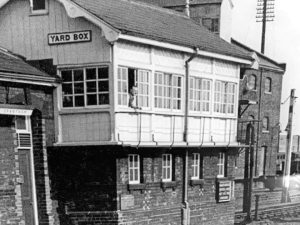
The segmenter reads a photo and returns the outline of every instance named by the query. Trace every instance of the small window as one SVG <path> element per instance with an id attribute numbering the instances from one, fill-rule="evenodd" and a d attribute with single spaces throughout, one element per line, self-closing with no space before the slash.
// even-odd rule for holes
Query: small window
<path id="1" fill-rule="evenodd" d="M 217 33 L 219 32 L 219 19 L 217 18 L 203 18 L 202 21 L 202 25 L 212 32 Z"/>
<path id="2" fill-rule="evenodd" d="M 266 160 L 267 148 L 266 146 L 262 146 L 260 150 L 259 155 L 258 175 L 260 176 L 265 175 L 266 164 Z"/>
<path id="3" fill-rule="evenodd" d="M 252 75 L 249 76 L 248 83 L 247 83 L 249 90 L 256 90 L 256 86 L 257 80 L 256 76 L 252 74 Z"/>
<path id="4" fill-rule="evenodd" d="M 223 152 L 219 153 L 218 158 L 218 165 L 217 163 L 218 169 L 218 173 L 217 177 L 225 177 L 225 153 L 221 153 Z"/>
<path id="5" fill-rule="evenodd" d="M 268 117 L 264 117 L 262 123 L 262 130 L 264 131 L 268 131 L 269 129 L 269 118 Z"/>
<path id="6" fill-rule="evenodd" d="M 128 161 L 129 179 L 129 184 L 136 184 L 140 183 L 140 159 L 139 155 L 135 154 L 130 154 L 128 157 Z"/>
<path id="7" fill-rule="evenodd" d="M 203 168 L 201 156 L 199 153 L 193 153 L 192 158 L 192 176 L 191 178 L 192 180 L 203 179 Z"/>
<path id="8" fill-rule="evenodd" d="M 272 82 L 271 78 L 266 78 L 265 81 L 265 92 L 267 93 L 271 93 L 272 91 Z"/>
<path id="9" fill-rule="evenodd" d="M 47 3 L 48 0 L 31 0 L 32 2 L 32 13 L 35 14 L 42 14 L 47 13 L 48 10 Z"/>
<path id="10" fill-rule="evenodd" d="M 170 154 L 163 154 L 162 157 L 162 181 L 165 182 L 172 181 L 172 155 Z"/>
<path id="11" fill-rule="evenodd" d="M 16 116 L 15 119 L 15 126 L 16 130 L 27 130 L 27 127 L 26 120 L 25 116 Z"/>

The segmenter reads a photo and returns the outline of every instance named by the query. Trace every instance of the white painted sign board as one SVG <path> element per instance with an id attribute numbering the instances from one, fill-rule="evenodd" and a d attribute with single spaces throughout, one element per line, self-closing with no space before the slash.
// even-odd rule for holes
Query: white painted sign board
<path id="1" fill-rule="evenodd" d="M 56 33 L 48 34 L 48 44 L 51 45 L 65 44 L 72 43 L 89 42 L 92 40 L 91 35 L 91 31 L 89 30 L 85 31 L 70 32 L 60 33 Z"/>

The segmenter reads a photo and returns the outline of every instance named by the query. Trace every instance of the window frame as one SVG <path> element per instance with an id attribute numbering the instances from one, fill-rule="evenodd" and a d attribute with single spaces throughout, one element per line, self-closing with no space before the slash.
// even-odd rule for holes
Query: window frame
<path id="1" fill-rule="evenodd" d="M 270 124 L 270 120 L 268 116 L 264 116 L 262 122 L 262 132 L 266 132 L 265 133 L 269 132 Z M 266 125 L 265 123 L 266 121 Z"/>
<path id="2" fill-rule="evenodd" d="M 192 171 L 191 180 L 198 180 L 203 179 L 203 174 L 202 167 L 201 163 L 202 164 L 201 154 L 199 153 L 193 153 L 192 156 L 192 165 L 191 163 Z"/>
<path id="3" fill-rule="evenodd" d="M 65 71 L 71 71 L 71 77 L 72 75 L 71 81 L 62 81 L 60 88 L 61 95 L 60 100 L 61 101 L 60 105 L 61 109 L 74 109 L 95 108 L 99 108 L 108 107 L 110 104 L 111 98 L 110 87 L 111 83 L 110 78 L 110 66 L 106 64 L 102 64 L 104 65 L 98 65 L 71 67 L 63 67 L 59 68 L 59 73 L 62 80 L 62 73 Z M 97 104 L 89 105 L 87 103 L 87 97 L 91 94 L 96 94 Z M 74 72 L 72 71 L 79 71 L 82 70 L 83 72 L 83 80 L 81 81 L 75 81 L 74 78 Z M 96 89 L 97 89 L 95 93 L 89 92 L 87 90 L 87 83 L 89 83 L 90 82 L 96 82 Z M 63 91 L 63 84 L 72 84 L 72 94 L 64 94 Z M 87 79 L 87 70 L 90 69 L 95 69 L 96 71 L 96 78 L 94 79 Z M 75 93 L 74 83 L 83 83 L 83 93 Z M 75 96 L 83 96 L 84 102 L 83 106 L 75 106 Z M 108 82 L 108 90 L 106 91 L 100 91 L 99 82 L 103 81 L 101 82 L 105 81 Z M 99 95 L 101 95 L 102 94 L 107 95 L 108 97 L 108 103 L 106 104 L 99 104 L 100 100 Z M 64 106 L 64 97 L 67 96 L 72 97 L 72 106 Z M 106 68 L 107 70 L 107 77 L 105 78 L 99 78 L 99 69 L 101 69 L 102 68 Z"/>
<path id="4" fill-rule="evenodd" d="M 157 110 L 168 112 L 182 112 L 184 106 L 183 104 L 184 82 L 183 76 L 178 74 L 169 73 L 165 72 L 156 71 L 154 72 L 153 87 L 153 108 Z M 165 82 L 165 76 L 170 76 L 170 80 L 168 85 L 165 85 L 165 83 L 159 82 L 159 80 L 158 76 L 161 76 L 161 80 Z M 165 105 L 166 100 L 169 100 L 169 108 L 167 107 L 159 107 L 159 103 L 155 102 L 159 100 L 161 100 L 161 105 Z M 180 109 L 176 108 L 174 108 L 174 101 L 180 101 L 180 104 L 176 104 L 177 106 L 180 105 Z M 180 82 L 180 86 L 174 86 L 174 82 L 173 77 L 174 77 L 178 78 L 177 83 L 178 85 Z M 180 92 L 180 97 L 174 97 L 174 92 L 175 90 L 177 94 Z M 159 95 L 159 89 L 160 87 L 162 91 L 162 95 Z M 169 89 L 169 96 L 165 95 L 166 91 L 168 93 L 167 89 Z M 177 91 L 180 90 L 179 92 Z"/>
<path id="5" fill-rule="evenodd" d="M 212 112 L 217 114 L 218 115 L 228 115 L 232 116 L 236 115 L 237 103 L 237 87 L 238 87 L 237 83 L 219 80 L 215 80 L 214 85 L 213 107 Z M 233 93 L 229 93 L 228 92 L 229 88 L 227 87 L 231 84 L 234 91 Z M 232 113 L 228 111 L 229 104 L 234 107 L 233 108 L 233 112 Z M 233 103 L 228 103 L 229 94 L 230 94 L 233 100 Z M 221 89 L 217 90 L 217 86 L 219 83 L 220 88 Z M 219 99 L 218 101 L 216 100 L 218 95 L 219 95 Z M 220 109 L 217 111 L 216 107 Z"/>
<path id="6" fill-rule="evenodd" d="M 172 154 L 162 154 L 162 182 L 170 182 L 172 181 L 173 173 L 172 175 L 173 165 L 173 161 Z M 168 175 L 168 169 L 169 171 L 169 178 Z M 166 177 L 163 176 L 166 175 Z M 168 163 L 169 161 L 169 165 Z M 165 173 L 164 171 L 165 169 Z"/>
<path id="7" fill-rule="evenodd" d="M 248 79 L 247 83 L 248 89 L 252 91 L 256 91 L 257 89 L 257 76 L 255 74 L 251 74 Z"/>
<path id="8" fill-rule="evenodd" d="M 210 114 L 211 113 L 212 105 L 212 80 L 207 78 L 191 76 L 189 80 L 189 92 L 190 96 L 189 105 L 189 110 L 194 113 Z M 209 89 L 203 89 L 204 86 L 207 87 L 207 84 L 209 84 Z M 199 82 L 200 80 L 200 86 L 198 89 L 197 85 L 197 82 Z M 205 109 L 208 102 L 208 110 L 203 110 L 204 107 Z M 197 95 L 198 94 L 200 99 L 197 99 Z M 208 93 L 208 98 L 209 100 L 206 99 L 207 95 Z M 197 104 L 196 109 L 195 108 L 195 104 Z M 198 108 L 198 103 L 199 105 L 199 111 Z"/>
<path id="9" fill-rule="evenodd" d="M 272 79 L 270 77 L 266 77 L 265 79 L 264 86 L 264 92 L 268 94 L 271 94 L 272 92 Z M 267 86 L 267 81 L 269 82 L 268 85 L 269 85 L 267 88 L 266 84 Z"/>
<path id="10" fill-rule="evenodd" d="M 45 9 L 40 9 L 34 10 L 34 0 L 30 0 L 30 7 L 31 15 L 43 15 L 48 14 L 49 8 L 49 4 L 48 0 L 44 0 L 45 2 Z M 39 1 L 41 0 L 36 0 Z"/>
<path id="11" fill-rule="evenodd" d="M 129 81 L 129 69 L 135 70 L 136 72 L 134 76 L 134 82 L 136 87 L 137 85 L 136 103 L 137 107 L 139 107 L 143 109 L 150 109 L 151 105 L 151 71 L 146 69 L 131 67 L 118 65 L 117 84 L 117 106 L 120 107 L 125 107 L 130 108 L 129 103 L 129 92 L 130 92 L 128 83 Z M 141 105 L 139 103 L 139 97 L 145 97 L 149 100 L 147 101 L 148 105 L 147 106 Z M 140 88 L 145 86 L 146 84 L 148 89 L 148 94 L 140 94 L 138 93 L 142 90 Z M 147 76 L 147 82 L 141 81 L 139 81 L 139 77 L 143 75 L 145 73 Z M 125 91 L 123 90 L 123 84 L 125 88 Z M 121 102 L 120 100 L 120 96 L 122 96 Z M 138 84 L 139 84 L 143 85 L 140 87 Z M 122 71 L 122 73 L 121 74 L 118 72 Z M 121 89 L 119 89 L 120 87 L 121 84 Z"/>
<path id="12" fill-rule="evenodd" d="M 131 184 L 140 184 L 141 182 L 141 178 L 140 180 L 141 174 L 141 167 L 140 169 L 141 164 L 140 159 L 140 155 L 138 154 L 129 154 L 128 157 L 128 183 Z M 131 171 L 133 171 L 132 174 L 135 179 L 131 179 Z M 137 177 L 135 177 L 135 173 L 137 170 Z M 135 157 L 137 157 L 136 160 L 135 162 Z M 133 163 L 131 167 L 131 162 Z M 132 161 L 130 160 L 133 159 Z"/>
<path id="13" fill-rule="evenodd" d="M 226 168 L 225 164 L 226 162 L 226 158 L 225 160 L 226 154 L 223 152 L 219 152 L 218 157 L 218 164 L 217 162 L 218 171 L 217 178 L 222 178 L 226 177 L 226 170 L 225 172 Z"/>

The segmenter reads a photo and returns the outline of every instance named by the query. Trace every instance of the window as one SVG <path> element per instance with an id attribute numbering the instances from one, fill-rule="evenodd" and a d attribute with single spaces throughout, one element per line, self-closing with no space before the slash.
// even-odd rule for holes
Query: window
<path id="1" fill-rule="evenodd" d="M 154 86 L 154 104 L 155 108 L 181 110 L 182 106 L 182 77 L 176 75 L 160 73 L 155 73 Z"/>
<path id="2" fill-rule="evenodd" d="M 192 158 L 192 175 L 191 179 L 193 180 L 202 179 L 203 177 L 203 168 L 202 161 L 201 157 L 199 153 L 193 153 Z"/>
<path id="3" fill-rule="evenodd" d="M 149 84 L 149 71 L 137 69 L 121 67 L 119 67 L 118 70 L 118 105 L 128 106 L 129 104 L 129 100 L 128 95 L 130 91 L 131 91 L 133 87 L 137 87 L 137 92 L 135 102 L 134 104 L 139 107 L 149 107 L 150 103 L 149 102 L 149 89 L 150 91 Z"/>
<path id="4" fill-rule="evenodd" d="M 236 102 L 235 98 L 236 94 L 236 84 L 227 82 L 220 81 L 216 81 L 215 83 L 214 104 L 214 112 L 225 114 L 234 114 L 235 112 L 235 106 Z"/>
<path id="5" fill-rule="evenodd" d="M 46 13 L 47 11 L 47 0 L 31 0 L 32 2 L 32 12 L 33 14 L 38 13 L 38 14 L 42 13 Z"/>
<path id="6" fill-rule="evenodd" d="M 269 129 L 269 118 L 268 117 L 264 117 L 262 123 L 262 130 L 264 131 L 268 131 Z"/>
<path id="7" fill-rule="evenodd" d="M 203 112 L 209 112 L 210 110 L 210 102 L 211 96 L 210 98 L 211 92 L 211 81 L 206 79 L 195 78 L 191 77 L 193 78 L 190 78 L 190 110 L 194 111 Z"/>
<path id="8" fill-rule="evenodd" d="M 105 105 L 109 104 L 109 86 L 108 71 L 108 67 L 98 67 L 94 68 L 88 68 L 68 70 L 61 70 L 62 83 L 62 87 L 63 107 L 81 107 L 99 105 Z"/>
<path id="9" fill-rule="evenodd" d="M 212 32 L 217 33 L 219 32 L 219 19 L 217 18 L 203 18 L 202 21 L 202 25 Z"/>
<path id="10" fill-rule="evenodd" d="M 27 130 L 26 117 L 24 116 L 16 116 L 15 119 L 15 126 L 16 130 Z"/>
<path id="11" fill-rule="evenodd" d="M 217 177 L 225 177 L 225 153 L 221 153 L 223 152 L 219 153 L 218 158 L 218 165 L 217 163 L 218 169 L 218 173 Z"/>
<path id="12" fill-rule="evenodd" d="M 259 157 L 259 163 L 258 168 L 259 168 L 258 172 L 258 176 L 260 176 L 265 175 L 266 161 L 267 148 L 266 146 L 262 146 L 259 153 L 260 154 Z"/>
<path id="13" fill-rule="evenodd" d="M 250 91 L 251 90 L 256 90 L 256 84 L 257 80 L 255 75 L 252 74 L 251 76 L 250 74 L 247 85 Z"/>
<path id="14" fill-rule="evenodd" d="M 163 154 L 162 157 L 162 180 L 163 182 L 168 181 L 172 181 L 172 155 L 170 154 Z"/>
<path id="15" fill-rule="evenodd" d="M 136 184 L 140 183 L 140 159 L 139 155 L 135 154 L 131 154 L 128 156 L 128 160 L 129 178 L 129 184 Z"/>
<path id="16" fill-rule="evenodd" d="M 265 92 L 267 93 L 271 93 L 272 89 L 271 84 L 272 86 L 272 83 L 271 78 L 266 78 L 265 81 Z"/>

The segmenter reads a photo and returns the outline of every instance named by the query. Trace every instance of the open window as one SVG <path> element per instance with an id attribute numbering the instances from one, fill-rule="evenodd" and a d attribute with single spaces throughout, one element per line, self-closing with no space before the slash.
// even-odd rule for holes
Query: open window
<path id="1" fill-rule="evenodd" d="M 119 67 L 118 70 L 118 105 L 127 106 L 135 108 L 148 108 L 150 104 L 149 103 L 149 71 L 144 70 L 140 69 L 132 68 Z"/>

